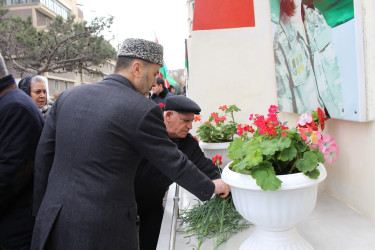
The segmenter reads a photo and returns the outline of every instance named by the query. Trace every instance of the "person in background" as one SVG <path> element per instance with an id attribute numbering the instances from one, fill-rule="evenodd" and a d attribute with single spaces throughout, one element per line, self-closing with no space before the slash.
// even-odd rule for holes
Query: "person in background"
<path id="1" fill-rule="evenodd" d="M 15 80 L 12 75 L 8 75 L 0 54 L 0 161 L 0 249 L 25 250 L 30 250 L 31 239 L 34 223 L 34 219 L 31 213 L 33 185 L 34 158 L 36 149 L 44 123 L 43 117 L 32 99 L 17 87 Z"/>
<path id="2" fill-rule="evenodd" d="M 139 220 L 139 236 L 140 250 L 151 250 L 156 249 L 157 244 L 164 211 L 163 206 L 163 198 L 168 188 L 173 182 L 172 180 L 155 167 L 153 162 L 148 161 L 145 159 L 140 165 L 136 172 L 135 181 L 135 192 L 138 210 Z M 197 141 L 189 132 L 192 128 L 192 123 L 195 114 L 199 114 L 201 110 L 199 106 L 192 100 L 183 96 L 177 95 L 167 98 L 164 110 L 164 121 L 169 137 L 196 167 L 212 180 L 221 178 L 218 168 L 214 165 L 210 159 L 206 158 Z"/>
<path id="3" fill-rule="evenodd" d="M 44 118 L 46 118 L 49 111 L 51 107 L 47 102 L 47 86 L 45 81 L 43 77 L 42 77 L 38 75 L 34 76 L 28 76 L 20 80 L 20 81 L 18 85 L 21 90 L 22 90 L 31 97 L 31 98 L 36 104 L 41 111 L 43 115 Z"/>
<path id="4" fill-rule="evenodd" d="M 173 85 L 171 83 L 169 89 L 168 87 L 169 92 L 170 92 L 175 95 L 176 93 L 176 91 Z"/>
<path id="5" fill-rule="evenodd" d="M 157 77 L 156 81 L 156 85 L 152 87 L 152 91 L 153 93 L 150 98 L 157 104 L 162 103 L 164 106 L 165 104 L 166 99 L 174 95 L 165 87 L 163 78 Z"/>
<path id="6" fill-rule="evenodd" d="M 182 96 L 186 96 L 186 85 L 183 86 L 183 91 L 181 93 Z"/>
<path id="7" fill-rule="evenodd" d="M 83 85 L 64 91 L 54 103 L 48 116 L 39 142 L 35 159 L 34 195 L 33 212 L 36 217 L 31 249 L 36 250 L 65 250 L 102 249 L 120 250 L 120 249 L 138 250 L 136 226 L 137 211 L 134 190 L 134 177 L 139 164 L 144 157 L 169 178 L 188 190 L 202 200 L 209 200 L 214 193 L 226 197 L 230 190 L 223 181 L 218 179 L 212 181 L 191 162 L 186 157 L 168 137 L 165 127 L 161 108 L 146 97 L 152 86 L 156 84 L 156 77 L 163 63 L 163 48 L 160 44 L 142 39 L 128 38 L 123 43 L 119 51 L 114 73 L 104 78 L 101 82 Z"/>

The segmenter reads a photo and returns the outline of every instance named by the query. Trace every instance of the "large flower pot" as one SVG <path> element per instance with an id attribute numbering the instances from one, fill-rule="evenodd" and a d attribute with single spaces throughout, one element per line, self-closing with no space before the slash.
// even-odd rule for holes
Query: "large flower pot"
<path id="1" fill-rule="evenodd" d="M 231 160 L 227 157 L 228 155 L 228 148 L 230 144 L 230 142 L 212 143 L 203 142 L 199 142 L 200 147 L 204 153 L 207 158 L 211 159 L 217 154 L 222 156 L 222 165 L 220 166 L 226 166 Z"/>
<path id="2" fill-rule="evenodd" d="M 224 169 L 222 176 L 222 180 L 231 186 L 233 201 L 238 212 L 246 219 L 255 225 L 254 229 L 250 237 L 241 244 L 240 250 L 250 249 L 253 250 L 281 250 L 296 249 L 301 250 L 314 249 L 310 243 L 299 235 L 295 225 L 307 217 L 313 210 L 316 205 L 318 184 L 326 178 L 327 173 L 323 165 L 318 166 L 320 173 L 319 179 L 313 180 L 301 173 L 277 176 L 282 182 L 281 187 L 276 191 L 264 191 L 257 185 L 255 180 L 249 175 L 240 174 L 229 169 L 229 163 Z"/>

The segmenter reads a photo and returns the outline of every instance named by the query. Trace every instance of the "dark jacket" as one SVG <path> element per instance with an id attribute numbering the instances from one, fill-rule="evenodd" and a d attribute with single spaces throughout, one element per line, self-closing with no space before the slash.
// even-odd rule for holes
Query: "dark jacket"
<path id="1" fill-rule="evenodd" d="M 163 86 L 163 91 L 158 94 L 159 95 L 153 94 L 150 99 L 154 101 L 157 104 L 161 103 L 165 105 L 165 102 L 168 97 L 173 96 L 173 95 L 167 88 Z"/>
<path id="2" fill-rule="evenodd" d="M 148 199 L 156 194 L 159 194 L 160 192 L 165 193 L 168 188 L 173 182 L 173 181 L 160 171 L 158 168 L 154 167 L 154 163 L 148 162 L 145 158 L 140 165 L 137 170 L 135 180 L 135 191 L 137 203 L 147 202 Z M 199 145 L 196 139 L 189 133 L 184 139 L 171 139 L 178 147 L 187 157 L 191 161 L 205 174 L 212 180 L 221 178 L 218 168 L 214 165 L 210 159 L 206 158 Z M 160 156 L 161 159 L 165 156 Z"/>
<path id="3" fill-rule="evenodd" d="M 0 247 L 13 248 L 30 245 L 32 229 L 33 229 L 33 219 L 31 215 L 31 207 L 33 184 L 33 163 L 36 149 L 42 129 L 44 121 L 40 111 L 33 100 L 22 91 L 16 87 L 13 76 L 10 75 L 0 79 L 0 114 Z M 9 89 L 14 86 L 15 88 Z"/>
<path id="4" fill-rule="evenodd" d="M 193 165 L 168 137 L 165 127 L 160 107 L 136 91 L 130 81 L 121 75 L 113 74 L 98 83 L 79 86 L 62 93 L 53 105 L 46 122 L 36 153 L 35 166 L 34 213 L 38 211 L 33 236 L 32 249 L 74 250 L 93 249 L 137 249 L 136 221 L 136 205 L 134 191 L 134 178 L 137 167 L 143 158 L 155 163 L 158 169 L 202 200 L 207 200 L 212 196 L 215 187 L 211 180 Z M 160 154 L 169 156 L 160 159 Z"/>
<path id="5" fill-rule="evenodd" d="M 139 220 L 139 238 L 140 250 L 147 250 L 156 249 L 160 232 L 164 211 L 162 204 L 163 204 L 163 198 L 167 189 L 174 182 L 155 167 L 153 163 L 146 160 L 143 160 L 137 170 L 135 180 L 135 192 L 138 210 Z M 205 157 L 196 139 L 189 133 L 184 139 L 171 139 L 185 155 L 205 174 L 212 180 L 220 178 L 219 170 L 212 162 L 212 161 Z"/>

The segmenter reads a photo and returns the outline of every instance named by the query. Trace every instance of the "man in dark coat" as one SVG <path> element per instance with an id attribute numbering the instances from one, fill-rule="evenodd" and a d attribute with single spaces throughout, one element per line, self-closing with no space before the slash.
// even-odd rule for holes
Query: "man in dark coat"
<path id="1" fill-rule="evenodd" d="M 152 87 L 153 94 L 151 95 L 150 99 L 154 101 L 157 104 L 161 103 L 164 105 L 165 105 L 166 99 L 174 95 L 165 87 L 165 86 L 163 78 L 157 77 L 156 81 L 156 85 Z"/>
<path id="2" fill-rule="evenodd" d="M 168 187 L 174 182 L 153 166 L 153 163 L 145 160 L 137 169 L 135 180 L 135 192 L 138 209 L 138 214 L 140 219 L 139 236 L 140 250 L 151 250 L 156 249 L 164 210 L 162 205 L 164 196 Z M 201 110 L 199 106 L 192 100 L 184 96 L 172 96 L 166 100 L 164 115 L 164 121 L 169 137 L 187 157 L 191 161 L 205 174 L 212 180 L 221 178 L 218 168 L 214 165 L 210 159 L 206 158 L 197 141 L 189 132 L 192 128 L 192 124 L 195 114 L 199 114 Z M 165 157 L 161 154 L 160 158 Z"/>
<path id="3" fill-rule="evenodd" d="M 31 214 L 31 209 L 33 186 L 33 165 L 36 148 L 38 143 L 43 126 L 44 120 L 41 113 L 31 98 L 18 88 L 12 75 L 5 75 L 6 71 L 2 67 L 0 78 L 0 249 L 30 249 L 31 237 L 34 224 L 34 219 Z M 2 64 L 2 58 L 0 54 L 0 64 Z"/>
<path id="4" fill-rule="evenodd" d="M 221 180 L 211 180 L 192 164 L 168 137 L 163 120 L 161 108 L 146 97 L 154 83 L 163 61 L 161 44 L 139 39 L 126 39 L 119 52 L 114 74 L 108 76 L 98 83 L 79 86 L 63 92 L 55 102 L 46 121 L 37 150 L 35 163 L 34 213 L 37 213 L 31 249 L 75 250 L 112 249 L 110 250 L 124 249 L 137 250 L 136 215 L 137 211 L 134 190 L 134 178 L 137 167 L 143 158 L 155 163 L 155 167 L 202 200 L 207 200 L 215 193 L 222 193 L 224 198 L 230 191 Z M 169 156 L 160 159 L 160 154 Z"/>

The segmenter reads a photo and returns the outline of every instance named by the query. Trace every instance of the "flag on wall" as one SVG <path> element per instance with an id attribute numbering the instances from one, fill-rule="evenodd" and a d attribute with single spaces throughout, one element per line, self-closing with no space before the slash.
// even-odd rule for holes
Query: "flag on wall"
<path id="1" fill-rule="evenodd" d="M 159 73 L 157 76 L 158 77 L 163 78 L 165 87 L 168 88 L 170 87 L 170 85 L 167 79 L 167 70 L 168 72 L 164 59 L 163 62 L 163 67 L 160 68 Z M 155 34 L 155 42 L 158 43 L 159 43 L 157 38 Z"/>
<path id="2" fill-rule="evenodd" d="M 193 23 L 193 31 L 198 30 L 228 29 L 230 28 L 255 27 L 254 5 L 253 0 L 195 0 Z"/>
<path id="3" fill-rule="evenodd" d="M 354 5 L 353 0 L 315 0 L 313 3 L 314 7 L 320 11 L 324 17 L 328 25 L 333 28 L 350 20 L 354 18 Z M 272 21 L 277 24 L 279 20 L 279 12 L 280 0 L 270 0 L 271 16 Z M 305 3 L 305 0 L 304 1 L 301 3 Z"/>
<path id="4" fill-rule="evenodd" d="M 185 39 L 185 67 L 187 71 L 187 74 L 189 74 L 189 70 L 188 59 L 188 54 L 187 43 L 187 39 Z"/>

